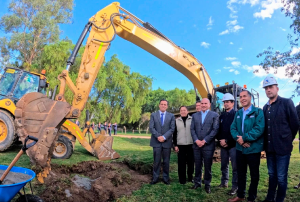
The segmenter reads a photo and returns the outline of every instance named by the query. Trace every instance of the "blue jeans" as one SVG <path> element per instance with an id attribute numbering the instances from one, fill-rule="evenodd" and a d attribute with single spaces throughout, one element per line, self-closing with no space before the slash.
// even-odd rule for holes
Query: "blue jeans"
<path id="1" fill-rule="evenodd" d="M 267 155 L 267 163 L 269 178 L 269 185 L 267 197 L 266 199 L 272 201 L 273 201 L 275 197 L 276 192 L 276 188 L 277 190 L 276 202 L 283 202 L 285 198 L 286 194 L 287 186 L 287 182 L 288 170 L 290 159 L 291 154 L 285 155 L 278 155 L 274 153 L 266 153 Z"/>
<path id="2" fill-rule="evenodd" d="M 221 184 L 228 184 L 229 176 L 229 159 L 230 159 L 232 167 L 232 187 L 233 189 L 237 189 L 238 187 L 238 178 L 237 171 L 236 152 L 236 148 L 234 147 L 230 149 L 226 149 L 221 147 L 221 171 L 222 173 Z"/>

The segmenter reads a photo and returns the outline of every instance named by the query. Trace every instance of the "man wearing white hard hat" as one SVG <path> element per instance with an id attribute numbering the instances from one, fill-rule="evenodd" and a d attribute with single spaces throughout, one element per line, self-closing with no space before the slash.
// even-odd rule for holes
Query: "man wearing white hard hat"
<path id="1" fill-rule="evenodd" d="M 270 202 L 274 201 L 279 202 L 283 202 L 286 195 L 288 170 L 290 159 L 291 153 L 293 149 L 293 141 L 296 135 L 299 128 L 299 124 L 297 115 L 296 110 L 294 104 L 291 99 L 287 99 L 279 96 L 278 93 L 279 89 L 278 84 L 275 78 L 271 76 L 267 76 L 263 82 L 263 87 L 267 96 L 269 100 L 266 104 L 263 109 L 265 117 L 264 148 L 266 152 L 267 158 L 267 162 L 269 178 L 269 184 L 268 193 L 266 198 L 264 202 Z"/>
<path id="2" fill-rule="evenodd" d="M 230 191 L 229 190 L 228 195 L 235 195 L 237 191 L 238 187 L 237 165 L 236 162 L 236 142 L 233 138 L 230 131 L 230 127 L 234 119 L 235 113 L 236 113 L 234 109 L 234 100 L 235 100 L 232 94 L 228 93 L 225 93 L 222 100 L 224 103 L 224 107 L 226 111 L 221 114 L 219 118 L 219 130 L 217 135 L 217 139 L 219 140 L 221 148 L 221 173 L 222 171 L 221 184 L 218 186 L 221 188 L 226 188 L 228 187 L 229 175 L 229 160 L 231 160 L 232 170 L 232 187 Z"/>

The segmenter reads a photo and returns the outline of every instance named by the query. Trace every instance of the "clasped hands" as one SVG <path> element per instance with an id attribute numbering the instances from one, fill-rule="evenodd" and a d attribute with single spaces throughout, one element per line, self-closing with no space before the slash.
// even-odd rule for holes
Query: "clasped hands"
<path id="1" fill-rule="evenodd" d="M 160 142 L 164 142 L 165 140 L 163 136 L 160 136 L 156 139 Z"/>
<path id="2" fill-rule="evenodd" d="M 206 143 L 205 140 L 199 141 L 201 140 L 196 140 L 196 142 L 194 143 L 196 143 L 198 147 L 203 147 L 205 144 Z"/>
<path id="3" fill-rule="evenodd" d="M 229 146 L 227 144 L 225 140 L 226 139 L 221 139 L 220 141 L 220 145 L 225 148 Z"/>
<path id="4" fill-rule="evenodd" d="M 237 140 L 238 143 L 245 148 L 251 147 L 249 146 L 252 145 L 248 142 L 244 142 L 242 138 L 242 136 L 237 136 L 238 139 Z"/>

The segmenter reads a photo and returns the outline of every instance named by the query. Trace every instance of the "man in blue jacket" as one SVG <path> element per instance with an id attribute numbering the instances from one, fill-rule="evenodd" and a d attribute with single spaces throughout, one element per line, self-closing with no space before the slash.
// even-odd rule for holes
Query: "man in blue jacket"
<path id="1" fill-rule="evenodd" d="M 238 182 L 238 186 L 237 197 L 227 200 L 233 202 L 243 201 L 245 197 L 246 193 L 247 168 L 249 165 L 251 180 L 250 186 L 248 192 L 248 202 L 254 202 L 257 196 L 257 189 L 259 181 L 259 171 L 261 152 L 263 149 L 264 136 L 263 135 L 265 124 L 264 115 L 261 109 L 256 107 L 251 104 L 251 98 L 252 96 L 250 92 L 245 90 L 240 93 L 240 101 L 243 107 L 235 115 L 234 121 L 231 126 L 231 132 L 232 136 L 236 141 L 236 158 L 237 162 Z"/>
<path id="2" fill-rule="evenodd" d="M 267 196 L 264 202 L 283 202 L 286 195 L 287 183 L 288 170 L 290 159 L 291 153 L 293 149 L 293 141 L 298 131 L 299 127 L 299 123 L 297 113 L 294 104 L 291 99 L 282 98 L 278 94 L 279 88 L 276 80 L 273 76 L 269 76 L 264 79 L 263 83 L 263 87 L 267 96 L 269 100 L 263 109 L 265 117 L 265 124 L 264 138 L 265 136 L 264 147 L 266 152 L 267 158 L 267 162 L 269 177 L 269 187 Z"/>

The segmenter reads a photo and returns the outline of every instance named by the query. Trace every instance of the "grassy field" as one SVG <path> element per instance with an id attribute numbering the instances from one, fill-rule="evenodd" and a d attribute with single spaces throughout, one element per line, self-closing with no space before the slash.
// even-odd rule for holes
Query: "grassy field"
<path id="1" fill-rule="evenodd" d="M 116 135 L 126 135 L 139 136 L 149 136 L 150 138 L 151 134 L 147 133 L 149 134 L 142 133 L 140 134 L 137 132 L 131 133 L 133 132 L 127 132 L 126 134 L 124 133 L 119 133 Z"/>
<path id="2" fill-rule="evenodd" d="M 152 186 L 148 184 L 143 185 L 140 190 L 135 191 L 130 197 L 122 197 L 117 200 L 119 202 L 159 201 L 205 201 L 209 202 L 226 201 L 229 197 L 226 193 L 228 189 L 220 189 L 216 187 L 220 184 L 220 179 L 221 175 L 220 168 L 220 163 L 214 163 L 212 169 L 213 177 L 211 185 L 212 187 L 212 194 L 206 194 L 203 188 L 195 190 L 188 189 L 193 185 L 190 183 L 183 185 L 179 184 L 177 174 L 177 158 L 175 153 L 172 153 L 171 158 L 170 174 L 171 180 L 171 186 L 166 186 L 162 182 Z M 125 161 L 133 167 L 142 168 L 145 172 L 149 172 L 153 160 L 152 153 L 152 149 L 149 145 L 149 140 L 147 139 L 128 138 L 115 137 L 114 142 L 114 149 L 123 157 L 117 161 Z M 300 169 L 300 159 L 298 142 L 294 142 L 294 150 L 292 154 L 289 172 L 289 178 L 288 191 L 286 201 L 289 202 L 293 202 L 300 201 L 300 190 L 294 190 L 293 186 L 299 182 Z M 97 160 L 96 158 L 92 156 L 77 143 L 74 153 L 70 159 L 62 160 L 52 159 L 53 164 L 71 165 L 82 161 Z M 261 162 L 260 171 L 260 179 L 258 196 L 257 201 L 263 201 L 266 195 L 268 184 L 268 178 L 266 161 L 264 158 Z M 1 164 L 9 164 L 19 150 L 19 147 L 15 147 L 10 150 L 0 154 Z M 29 158 L 24 154 L 15 166 L 18 166 L 30 168 Z M 41 189 L 46 187 L 40 186 Z M 35 185 L 34 187 L 39 188 Z"/>

